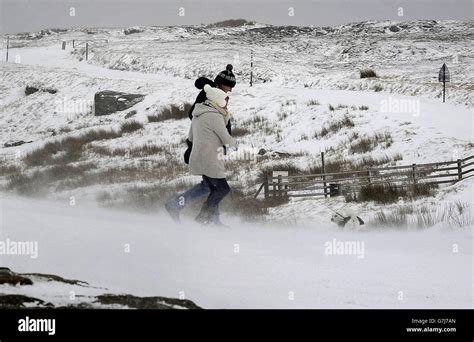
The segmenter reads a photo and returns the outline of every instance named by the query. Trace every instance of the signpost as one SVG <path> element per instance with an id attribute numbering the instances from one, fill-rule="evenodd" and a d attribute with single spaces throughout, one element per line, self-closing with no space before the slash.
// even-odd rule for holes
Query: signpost
<path id="1" fill-rule="evenodd" d="M 6 56 L 6 62 L 8 62 L 9 52 L 9 38 L 7 35 L 7 41 Z"/>
<path id="2" fill-rule="evenodd" d="M 252 87 L 253 83 L 253 50 L 251 50 L 251 57 L 250 74 L 250 87 Z"/>
<path id="3" fill-rule="evenodd" d="M 443 104 L 445 101 L 445 97 L 446 85 L 445 87 L 446 82 L 450 82 L 450 74 L 448 69 L 445 63 L 444 63 L 441 68 L 439 72 L 439 76 L 438 78 L 439 82 L 443 82 Z"/>

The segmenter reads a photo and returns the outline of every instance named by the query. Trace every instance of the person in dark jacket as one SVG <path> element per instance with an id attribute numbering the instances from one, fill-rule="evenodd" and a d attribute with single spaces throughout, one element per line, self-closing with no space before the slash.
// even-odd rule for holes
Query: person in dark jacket
<path id="1" fill-rule="evenodd" d="M 205 77 L 198 78 L 195 82 L 195 87 L 201 90 L 197 97 L 188 114 L 189 118 L 192 120 L 193 116 L 192 115 L 196 104 L 205 102 L 207 99 L 206 93 L 204 89 L 205 85 L 220 89 L 227 93 L 232 91 L 232 89 L 236 84 L 236 78 L 232 71 L 234 67 L 230 64 L 228 64 L 225 69 L 219 73 L 213 81 Z M 166 203 L 165 208 L 172 218 L 174 220 L 179 222 L 180 212 L 187 204 L 196 201 L 202 197 L 209 195 L 210 191 L 209 184 L 203 179 L 200 183 Z M 192 143 L 189 139 L 185 139 L 188 147 L 184 154 L 184 160 L 186 164 L 188 164 L 192 149 Z M 212 220 L 215 225 L 220 225 L 219 213 L 218 209 L 213 212 Z M 231 135 L 231 122 L 230 119 L 226 125 L 227 132 Z"/>

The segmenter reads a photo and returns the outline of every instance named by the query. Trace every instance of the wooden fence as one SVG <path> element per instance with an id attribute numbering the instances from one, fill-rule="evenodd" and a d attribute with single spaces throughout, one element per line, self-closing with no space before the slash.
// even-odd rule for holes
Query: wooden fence
<path id="1" fill-rule="evenodd" d="M 280 175 L 276 177 L 268 176 L 258 190 L 254 197 L 256 198 L 263 189 L 265 199 L 278 196 L 298 197 L 309 196 L 337 196 L 347 192 L 357 192 L 362 186 L 392 184 L 401 187 L 411 187 L 418 185 L 436 185 L 446 183 L 453 184 L 465 178 L 473 176 L 474 155 L 466 158 L 451 161 L 423 164 L 417 164 L 360 170 L 355 170 L 340 172 L 313 174 L 308 174 L 284 176 Z"/>

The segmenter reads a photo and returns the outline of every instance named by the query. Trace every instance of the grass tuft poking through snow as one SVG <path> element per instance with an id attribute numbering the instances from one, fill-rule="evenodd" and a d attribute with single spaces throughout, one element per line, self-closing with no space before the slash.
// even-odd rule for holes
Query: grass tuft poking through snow
<path id="1" fill-rule="evenodd" d="M 123 123 L 122 123 L 120 127 L 122 133 L 130 133 L 141 129 L 144 127 L 143 124 L 137 121 L 127 121 Z"/>
<path id="2" fill-rule="evenodd" d="M 474 221 L 472 214 L 468 203 L 460 201 L 447 203 L 433 208 L 426 206 L 418 207 L 412 204 L 404 205 L 399 206 L 390 212 L 380 210 L 375 216 L 371 224 L 372 225 L 384 228 L 404 229 L 413 228 L 424 229 L 432 227 L 438 224 L 442 223 L 444 227 L 455 228 L 471 227 Z"/>
<path id="3" fill-rule="evenodd" d="M 184 104 L 177 105 L 173 104 L 167 107 L 163 108 L 161 112 L 156 115 L 148 115 L 148 122 L 160 122 L 168 120 L 179 120 L 183 119 L 188 118 L 188 114 L 192 106 L 192 103 L 182 103 Z"/>
<path id="4" fill-rule="evenodd" d="M 6 188 L 9 190 L 15 190 L 19 193 L 25 195 L 37 195 L 43 192 L 54 183 L 59 181 L 66 180 L 70 178 L 78 178 L 85 175 L 85 172 L 95 168 L 95 164 L 91 163 L 79 165 L 80 166 L 66 165 L 56 165 L 41 171 L 37 170 L 33 174 L 29 175 L 19 173 L 9 176 Z"/>
<path id="5" fill-rule="evenodd" d="M 336 133 L 345 127 L 350 128 L 354 127 L 355 125 L 351 118 L 347 115 L 345 115 L 343 119 L 335 121 L 330 123 L 327 127 L 325 126 L 318 132 L 314 132 L 313 138 L 318 139 L 322 138 L 326 136 L 331 133 Z"/>
<path id="6" fill-rule="evenodd" d="M 371 137 L 369 136 L 362 137 L 360 140 L 355 142 L 350 145 L 349 150 L 350 154 L 362 153 L 366 153 L 372 151 L 376 147 L 380 145 L 384 148 L 388 148 L 393 144 L 393 139 L 390 132 L 383 133 L 378 133 Z M 351 140 L 355 140 L 356 136 L 353 135 Z"/>
<path id="7" fill-rule="evenodd" d="M 64 164 L 77 161 L 82 156 L 83 146 L 93 141 L 112 139 L 122 136 L 122 132 L 118 132 L 111 130 L 100 129 L 98 130 L 91 130 L 78 136 L 73 136 L 47 143 L 42 147 L 31 152 L 26 155 L 23 160 L 27 166 L 39 166 L 60 164 Z"/>
<path id="8" fill-rule="evenodd" d="M 92 152 L 101 155 L 112 157 L 120 156 L 121 157 L 125 156 L 126 157 L 140 157 L 158 154 L 169 154 L 168 150 L 162 146 L 155 145 L 149 144 L 145 144 L 145 145 L 128 149 L 129 148 L 119 148 L 111 149 L 106 147 L 100 146 L 92 146 L 88 149 Z"/>
<path id="9" fill-rule="evenodd" d="M 402 198 L 414 198 L 434 196 L 434 191 L 438 186 L 431 184 L 408 184 L 404 186 L 388 183 L 384 184 L 373 184 L 362 186 L 358 193 L 350 191 L 344 194 L 346 202 L 361 202 L 374 201 L 375 203 L 384 204 L 394 203 L 398 201 Z"/>
<path id="10" fill-rule="evenodd" d="M 320 105 L 320 102 L 319 101 L 314 99 L 310 99 L 307 103 L 307 106 L 311 106 Z"/>
<path id="11" fill-rule="evenodd" d="M 365 69 L 360 71 L 360 78 L 373 78 L 378 77 L 375 71 L 371 69 Z"/>

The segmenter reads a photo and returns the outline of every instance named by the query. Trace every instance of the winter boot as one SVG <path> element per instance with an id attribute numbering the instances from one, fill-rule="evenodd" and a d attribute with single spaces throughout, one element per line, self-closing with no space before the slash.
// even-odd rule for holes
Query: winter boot
<path id="1" fill-rule="evenodd" d="M 202 225 L 206 225 L 212 222 L 212 212 L 208 206 L 207 203 L 203 203 L 205 204 L 203 205 L 200 212 L 195 219 L 196 222 L 202 224 Z"/>
<path id="2" fill-rule="evenodd" d="M 179 211 L 176 207 L 173 202 L 168 202 L 165 204 L 165 208 L 168 213 L 172 219 L 176 222 L 180 222 L 180 215 Z"/>
<path id="3" fill-rule="evenodd" d="M 229 228 L 231 227 L 225 224 L 220 221 L 216 222 L 214 222 L 214 225 L 218 227 L 225 228 Z"/>

